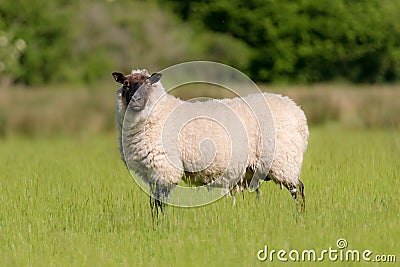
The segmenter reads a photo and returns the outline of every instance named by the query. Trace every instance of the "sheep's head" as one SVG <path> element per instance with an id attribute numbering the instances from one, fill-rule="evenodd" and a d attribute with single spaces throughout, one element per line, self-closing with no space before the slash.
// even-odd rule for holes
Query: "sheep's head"
<path id="1" fill-rule="evenodd" d="M 119 72 L 113 72 L 112 75 L 116 82 L 122 84 L 122 98 L 128 106 L 132 99 L 137 102 L 133 107 L 138 107 L 142 108 L 144 106 L 146 98 L 145 93 L 146 89 L 144 85 L 147 83 L 152 84 L 157 83 L 161 79 L 162 73 L 154 73 L 149 76 L 143 73 L 135 73 L 124 75 Z"/>

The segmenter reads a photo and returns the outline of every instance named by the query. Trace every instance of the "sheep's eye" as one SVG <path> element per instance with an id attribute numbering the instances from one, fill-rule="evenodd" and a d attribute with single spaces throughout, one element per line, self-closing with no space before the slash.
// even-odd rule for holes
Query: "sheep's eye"
<path id="1" fill-rule="evenodd" d="M 124 81 L 123 85 L 126 87 L 129 87 L 129 81 Z"/>

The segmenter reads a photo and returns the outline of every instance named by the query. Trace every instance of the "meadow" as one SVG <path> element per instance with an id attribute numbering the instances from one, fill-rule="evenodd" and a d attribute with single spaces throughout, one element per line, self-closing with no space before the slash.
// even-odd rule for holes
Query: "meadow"
<path id="1" fill-rule="evenodd" d="M 257 201 L 254 194 L 246 193 L 236 201 L 236 206 L 232 207 L 232 199 L 224 198 L 212 204 L 199 208 L 168 208 L 166 218 L 153 229 L 148 197 L 136 184 L 119 159 L 115 133 L 87 135 L 28 138 L 24 136 L 9 136 L 0 140 L 0 266 L 226 266 L 277 266 L 283 263 L 276 259 L 262 262 L 257 259 L 257 253 L 267 245 L 269 250 L 309 250 L 338 249 L 335 242 L 340 238 L 345 238 L 348 243 L 347 249 L 369 250 L 373 252 L 371 258 L 380 254 L 396 256 L 396 261 L 400 262 L 400 200 L 399 196 L 400 180 L 400 131 L 393 129 L 351 129 L 332 124 L 321 126 L 311 127 L 309 147 L 305 156 L 302 174 L 307 200 L 306 212 L 302 215 L 297 213 L 295 205 L 288 192 L 269 182 L 261 186 L 261 198 Z M 321 266 L 358 265 L 351 262 L 333 262 L 326 256 L 323 262 L 296 262 L 296 266 L 309 266 L 313 264 Z M 370 262 L 367 266 L 395 266 L 397 263 L 384 263 Z"/>

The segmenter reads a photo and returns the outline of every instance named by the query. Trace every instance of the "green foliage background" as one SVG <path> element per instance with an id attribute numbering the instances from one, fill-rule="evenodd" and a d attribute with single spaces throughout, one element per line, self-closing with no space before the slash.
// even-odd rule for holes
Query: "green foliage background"
<path id="1" fill-rule="evenodd" d="M 400 2 L 387 0 L 359 1 L 325 1 L 309 0 L 293 1 L 289 0 L 275 1 L 254 0 L 248 1 L 229 0 L 212 1 L 208 0 L 196 1 L 159 0 L 149 1 L 110 0 L 106 1 L 20 0 L 0 0 L 0 79 L 32 85 L 52 82 L 89 83 L 96 81 L 106 73 L 115 69 L 127 71 L 133 68 L 159 69 L 187 60 L 214 60 L 234 66 L 247 73 L 256 81 L 273 82 L 296 82 L 305 83 L 338 80 L 367 83 L 397 82 L 400 78 Z"/>
<path id="2" fill-rule="evenodd" d="M 244 42 L 229 35 L 197 30 L 184 23 L 170 11 L 153 1 L 130 1 L 126 0 L 110 1 L 82 1 L 40 0 L 33 2 L 25 0 L 8 1 L 0 0 L 0 39 L 3 35 L 8 41 L 2 50 L 11 50 L 18 38 L 22 39 L 26 44 L 26 48 L 10 60 L 0 52 L 0 61 L 6 66 L 0 73 L 0 79 L 31 85 L 39 85 L 47 83 L 91 83 L 102 79 L 114 70 L 128 71 L 134 68 L 146 68 L 150 70 L 157 70 L 180 62 L 192 60 L 208 60 L 223 61 L 241 68 L 246 67 L 249 49 Z M 239 57 L 235 51 L 241 51 Z"/>
<path id="3" fill-rule="evenodd" d="M 400 18 L 398 14 L 400 10 L 400 1 L 373 0 L 369 1 L 321 0 L 303 0 L 299 1 L 285 0 L 280 1 L 266 0 L 252 0 L 248 1 L 230 0 L 213 1 L 209 0 L 197 1 L 188 1 L 168 0 L 175 11 L 184 19 L 216 32 L 228 32 L 233 36 L 244 41 L 254 49 L 247 69 L 252 78 L 263 81 L 278 81 L 305 82 L 328 81 L 339 79 L 344 79 L 353 82 L 391 82 L 399 79 L 400 67 Z"/>

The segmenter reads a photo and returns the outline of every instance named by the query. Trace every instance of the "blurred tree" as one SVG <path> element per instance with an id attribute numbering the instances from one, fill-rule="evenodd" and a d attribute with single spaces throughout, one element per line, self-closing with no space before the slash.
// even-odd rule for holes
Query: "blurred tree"
<path id="1" fill-rule="evenodd" d="M 0 72 L 1 76 L 6 83 L 9 83 L 12 79 L 13 73 L 19 72 L 20 68 L 19 61 L 22 54 L 26 47 L 26 42 L 21 38 L 16 39 L 12 33 L 3 31 L 0 31 Z"/>
<path id="2" fill-rule="evenodd" d="M 173 14 L 155 1 L 141 1 L 121 0 L 117 1 L 39 0 L 0 0 L 0 58 L 0 81 L 6 75 L 15 82 L 31 85 L 49 83 L 90 83 L 109 78 L 109 73 L 115 70 L 128 71 L 134 68 L 145 68 L 156 70 L 189 60 L 214 60 L 242 67 L 247 65 L 251 50 L 246 43 L 229 35 L 202 30 L 185 24 Z M 26 47 L 22 50 L 18 50 L 12 58 L 9 57 L 15 49 L 16 40 L 22 40 Z M 1 41 L 10 40 L 3 48 Z M 3 64 L 8 72 L 3 71 Z"/>
<path id="3" fill-rule="evenodd" d="M 327 81 L 343 78 L 353 82 L 391 82 L 400 80 L 400 18 L 397 14 L 400 10 L 400 2 L 387 0 L 355 1 L 338 0 L 334 1 L 322 0 L 302 0 L 298 1 L 286 0 L 277 1 L 269 0 L 257 0 L 241 1 L 237 0 L 201 1 L 189 1 L 167 0 L 173 10 L 183 19 L 217 32 L 224 32 L 242 40 L 254 48 L 254 53 L 247 70 L 253 79 L 264 81 L 295 81 L 306 82 Z"/>
<path id="4" fill-rule="evenodd" d="M 68 50 L 69 43 L 68 38 L 68 19 L 65 5 L 59 1 L 52 1 L 42 0 L 28 1 L 20 0 L 8 1 L 4 0 L 0 2 L 0 15 L 1 19 L 0 30 L 11 32 L 26 43 L 26 48 L 19 59 L 19 63 L 20 67 L 14 73 L 14 80 L 28 84 L 37 84 L 50 81 L 63 63 L 69 57 Z"/>
<path id="5" fill-rule="evenodd" d="M 164 0 L 133 1 L 129 0 L 112 1 L 44 0 L 0 0 L 0 79 L 5 76 L 16 82 L 28 84 L 40 84 L 52 82 L 92 83 L 116 68 L 124 70 L 140 67 L 155 69 L 190 60 L 213 60 L 228 64 L 246 71 L 254 79 L 260 81 L 314 82 L 344 79 L 354 82 L 391 82 L 400 81 L 400 2 L 387 0 L 354 1 L 340 0 L 283 0 L 279 1 L 267 0 L 221 0 L 217 1 L 205 0 Z M 183 23 L 164 6 L 168 6 L 182 19 L 190 23 Z"/>

